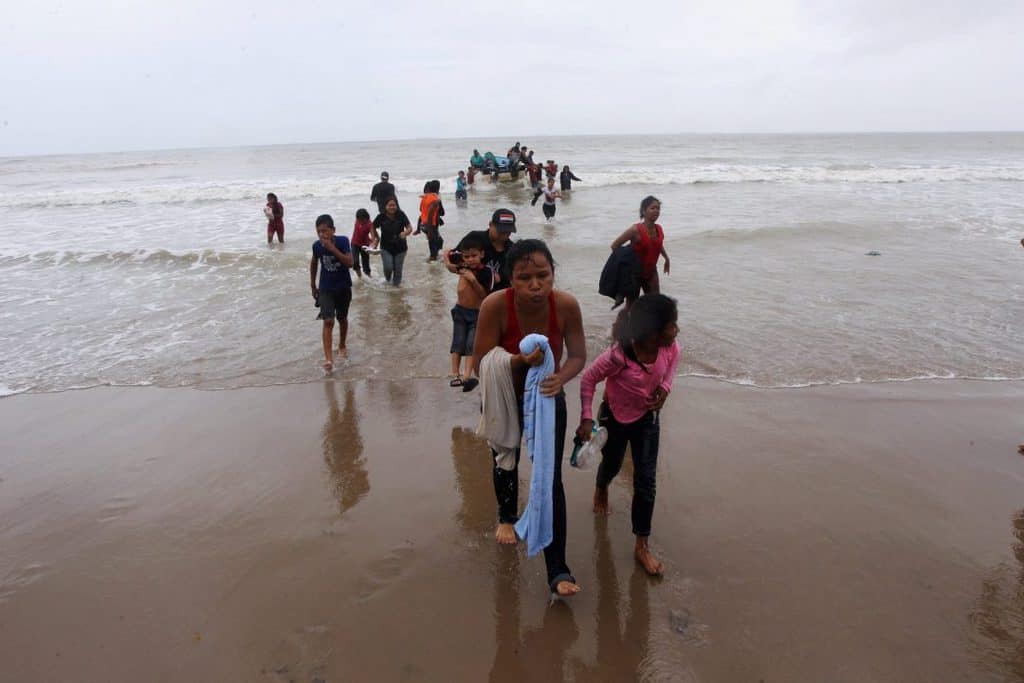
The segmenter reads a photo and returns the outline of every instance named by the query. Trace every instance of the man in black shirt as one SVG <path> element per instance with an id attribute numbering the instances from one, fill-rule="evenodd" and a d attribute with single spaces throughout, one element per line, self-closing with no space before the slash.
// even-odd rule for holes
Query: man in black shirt
<path id="1" fill-rule="evenodd" d="M 374 185 L 371 192 L 371 201 L 376 201 L 378 205 L 379 213 L 384 213 L 384 208 L 388 198 L 396 196 L 395 192 L 395 188 L 389 181 L 389 175 L 387 171 L 383 171 L 380 176 L 380 182 Z"/>
<path id="2" fill-rule="evenodd" d="M 510 287 L 510 273 L 506 259 L 507 252 L 511 241 L 511 234 L 516 232 L 516 218 L 514 213 L 507 209 L 498 209 L 493 214 L 487 230 L 470 231 L 463 239 L 473 236 L 478 236 L 486 246 L 483 261 L 495 274 L 495 281 L 493 287 L 493 291 Z M 454 266 L 448 266 L 450 272 L 455 272 Z"/>

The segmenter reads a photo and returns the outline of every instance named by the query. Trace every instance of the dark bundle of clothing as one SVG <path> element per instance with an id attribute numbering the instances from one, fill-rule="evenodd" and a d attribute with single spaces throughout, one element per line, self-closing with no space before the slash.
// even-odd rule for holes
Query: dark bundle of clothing
<path id="1" fill-rule="evenodd" d="M 640 264 L 635 251 L 631 246 L 622 246 L 612 252 L 605 264 L 600 277 L 598 290 L 600 294 L 614 299 L 613 310 L 621 304 L 628 298 L 634 300 L 639 297 L 640 287 Z"/>

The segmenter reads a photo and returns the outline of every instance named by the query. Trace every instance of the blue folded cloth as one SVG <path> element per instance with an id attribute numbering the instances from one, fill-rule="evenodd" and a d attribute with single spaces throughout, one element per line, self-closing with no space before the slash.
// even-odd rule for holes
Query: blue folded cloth
<path id="1" fill-rule="evenodd" d="M 555 362 L 547 337 L 539 334 L 529 334 L 520 341 L 520 351 L 524 354 L 529 354 L 539 347 L 544 350 L 544 360 L 541 365 L 530 368 L 527 374 L 524 397 L 524 432 L 529 456 L 533 464 L 531 474 L 529 498 L 523 515 L 515 526 L 516 533 L 527 543 L 527 554 L 532 557 L 550 544 L 553 537 L 553 483 L 555 448 L 555 397 L 541 396 L 540 384 L 546 377 L 554 372 Z"/>

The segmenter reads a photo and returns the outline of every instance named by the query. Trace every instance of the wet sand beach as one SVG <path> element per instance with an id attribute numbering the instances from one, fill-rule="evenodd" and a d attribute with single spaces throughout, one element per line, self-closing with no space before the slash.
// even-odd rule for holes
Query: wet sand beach
<path id="1" fill-rule="evenodd" d="M 788 389 L 759 389 L 681 377 L 664 413 L 652 546 L 666 562 L 666 577 L 650 580 L 634 564 L 629 520 L 630 466 L 612 486 L 613 516 L 598 520 L 590 511 L 594 472 L 564 471 L 569 508 L 568 562 L 585 591 L 568 603 L 547 604 L 543 559 L 494 545 L 495 509 L 487 448 L 474 433 L 478 396 L 453 392 L 436 381 L 337 381 L 232 390 L 109 388 L 9 397 L 0 402 L 0 680 L 153 681 L 659 680 L 684 681 L 1024 681 L 1024 462 L 1016 448 L 1024 438 L 1024 382 L 923 381 Z M 577 384 L 570 384 L 570 424 L 578 417 Z"/>

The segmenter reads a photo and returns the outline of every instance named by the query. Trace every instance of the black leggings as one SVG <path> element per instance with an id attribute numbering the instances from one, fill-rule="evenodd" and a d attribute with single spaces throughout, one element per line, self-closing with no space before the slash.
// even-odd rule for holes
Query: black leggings
<path id="1" fill-rule="evenodd" d="M 547 219 L 551 218 L 555 215 L 556 209 L 556 205 L 544 203 L 542 206 L 543 213 Z"/>
<path id="2" fill-rule="evenodd" d="M 620 470 L 624 458 L 626 446 L 630 446 L 634 466 L 633 483 L 632 516 L 633 534 L 644 538 L 650 535 L 656 491 L 656 473 L 660 431 L 658 413 L 649 411 L 637 421 L 627 424 L 619 423 L 612 414 L 606 402 L 602 402 L 599 414 L 599 424 L 608 430 L 608 439 L 602 450 L 602 459 L 598 469 L 596 486 L 605 490 Z"/>
<path id="3" fill-rule="evenodd" d="M 553 591 L 559 581 L 568 580 L 575 582 L 565 561 L 566 533 L 566 506 L 562 475 L 562 463 L 567 422 L 567 414 L 564 392 L 555 397 L 556 418 L 555 423 L 555 463 L 553 481 L 553 540 L 544 550 L 548 581 Z M 493 482 L 498 505 L 499 522 L 513 524 L 518 521 L 518 468 L 520 452 L 517 448 L 515 455 L 515 467 L 511 470 L 502 469 L 495 463 L 493 470 Z"/>
<path id="4" fill-rule="evenodd" d="M 367 275 L 371 275 L 369 254 L 366 252 L 365 248 L 357 247 L 358 257 L 353 259 L 353 270 L 360 271 L 360 261 L 362 268 L 362 272 Z"/>

